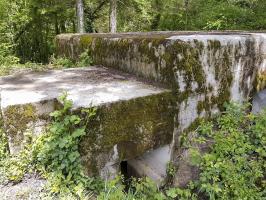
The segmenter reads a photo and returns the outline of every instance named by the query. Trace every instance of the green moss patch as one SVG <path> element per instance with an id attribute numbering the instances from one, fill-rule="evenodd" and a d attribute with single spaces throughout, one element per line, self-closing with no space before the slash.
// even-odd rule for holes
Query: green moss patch
<path id="1" fill-rule="evenodd" d="M 158 95 L 155 95 L 147 97 L 139 98 L 133 100 L 116 103 L 97 108 L 97 117 L 90 123 L 90 127 L 87 127 L 87 134 L 83 139 L 80 146 L 81 154 L 86 157 L 85 164 L 87 169 L 101 169 L 105 166 L 92 166 L 102 161 L 98 161 L 100 154 L 108 154 L 117 146 L 118 155 L 120 160 L 129 159 L 134 158 L 141 155 L 147 151 L 163 145 L 170 144 L 172 137 L 174 126 L 174 114 L 171 109 L 172 96 L 169 92 Z M 105 159 L 102 163 L 106 163 Z"/>

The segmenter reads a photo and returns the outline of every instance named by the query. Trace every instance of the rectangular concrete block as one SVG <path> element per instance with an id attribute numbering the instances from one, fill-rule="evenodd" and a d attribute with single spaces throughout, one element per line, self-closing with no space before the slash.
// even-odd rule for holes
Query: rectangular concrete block
<path id="1" fill-rule="evenodd" d="M 97 112 L 96 117 L 92 121 L 88 133 L 81 141 L 80 148 L 83 163 L 86 167 L 87 174 L 91 175 L 100 174 L 105 177 L 107 177 L 118 171 L 117 165 L 121 160 L 134 158 L 141 155 L 147 151 L 170 143 L 172 139 L 173 127 L 174 127 L 172 107 L 172 92 L 158 85 L 125 73 L 102 67 L 83 68 L 62 70 L 55 70 L 44 72 L 31 72 L 0 78 L 1 96 L 1 110 L 9 140 L 9 145 L 11 153 L 15 154 L 20 151 L 26 138 L 25 132 L 41 132 L 43 127 L 49 119 L 49 115 L 55 108 L 60 106 L 58 98 L 64 91 L 68 92 L 68 98 L 73 101 L 73 112 L 80 114 L 81 108 L 86 108 L 97 107 Z"/>

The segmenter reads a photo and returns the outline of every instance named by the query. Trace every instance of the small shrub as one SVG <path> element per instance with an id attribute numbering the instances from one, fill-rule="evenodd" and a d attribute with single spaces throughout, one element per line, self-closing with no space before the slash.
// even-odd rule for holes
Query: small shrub
<path id="1" fill-rule="evenodd" d="M 19 60 L 19 58 L 18 58 L 12 54 L 12 46 L 10 44 L 6 43 L 0 43 L 0 66 L 4 66 L 7 67 L 13 65 L 18 64 Z"/>
<path id="2" fill-rule="evenodd" d="M 85 51 L 79 56 L 79 58 L 77 62 L 75 62 L 70 59 L 65 57 L 61 57 L 57 58 L 53 55 L 50 59 L 51 65 L 54 67 L 52 68 L 59 67 L 67 68 L 76 67 L 86 67 L 92 65 L 93 62 L 92 59 L 89 54 L 89 50 Z"/>
<path id="3" fill-rule="evenodd" d="M 33 164 L 32 154 L 32 150 L 30 145 L 26 147 L 17 155 L 9 156 L 8 156 L 2 161 L 5 177 L 10 181 L 17 182 L 21 181 L 26 173 L 31 172 L 34 170 L 33 167 L 32 162 Z"/>
<path id="4" fill-rule="evenodd" d="M 167 165 L 167 175 L 171 177 L 175 177 L 174 176 L 176 172 L 176 167 L 173 162 L 168 162 Z"/>
<path id="5" fill-rule="evenodd" d="M 181 199 L 187 199 L 193 194 L 205 197 L 205 199 L 265 199 L 266 197 L 266 138 L 266 111 L 265 111 L 258 115 L 248 114 L 247 111 L 248 106 L 242 106 L 233 103 L 226 105 L 226 112 L 212 122 L 202 122 L 201 126 L 197 129 L 197 134 L 199 138 L 205 138 L 205 140 L 200 139 L 201 142 L 208 141 L 213 141 L 210 152 L 204 154 L 196 153 L 196 149 L 192 149 L 193 157 L 197 157 L 195 164 L 200 168 L 201 172 L 199 176 L 199 180 L 193 182 L 193 189 L 188 188 L 184 190 L 178 188 L 168 191 L 169 195 L 173 197 L 177 197 Z"/>
<path id="6" fill-rule="evenodd" d="M 0 112 L 0 162 L 7 157 L 7 138 L 3 128 L 3 120 Z"/>
<path id="7" fill-rule="evenodd" d="M 51 61 L 50 61 L 53 66 L 67 68 L 75 67 L 75 63 L 71 60 L 65 57 L 63 57 L 55 58 L 54 54 L 51 58 Z"/>
<path id="8" fill-rule="evenodd" d="M 84 194 L 85 188 L 92 187 L 92 179 L 90 179 L 83 174 L 83 168 L 81 164 L 81 157 L 78 148 L 79 142 L 86 133 L 85 131 L 88 120 L 95 115 L 95 109 L 83 110 L 82 112 L 86 114 L 86 117 L 83 122 L 78 115 L 73 114 L 71 110 L 73 102 L 67 99 L 67 95 L 65 94 L 60 97 L 60 99 L 63 103 L 63 108 L 50 114 L 53 120 L 46 134 L 39 138 L 35 146 L 36 156 L 38 169 L 41 170 L 48 180 L 49 188 L 52 193 L 71 193 L 80 197 Z"/>
<path id="9" fill-rule="evenodd" d="M 190 184 L 187 189 L 173 188 L 169 188 L 171 189 L 166 190 L 166 194 L 169 200 L 170 199 L 187 200 L 197 200 L 198 198 L 197 194 L 193 193 L 193 186 L 194 188 L 193 184 Z"/>
<path id="10" fill-rule="evenodd" d="M 84 52 L 79 56 L 79 61 L 77 62 L 77 66 L 80 67 L 86 67 L 92 65 L 93 62 L 91 56 L 90 57 L 89 52 L 88 50 Z"/>
<path id="11" fill-rule="evenodd" d="M 97 199 L 100 200 L 153 200 L 166 200 L 166 196 L 161 192 L 160 193 L 159 189 L 153 181 L 147 178 L 139 179 L 133 179 L 129 189 L 126 193 L 125 187 L 127 186 L 123 185 L 121 177 L 117 177 L 115 180 L 109 181 L 106 182 L 104 190 L 100 193 Z"/>

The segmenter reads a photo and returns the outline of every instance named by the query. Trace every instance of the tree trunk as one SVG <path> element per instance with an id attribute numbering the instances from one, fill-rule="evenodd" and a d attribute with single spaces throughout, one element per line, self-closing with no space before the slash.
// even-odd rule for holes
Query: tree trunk
<path id="1" fill-rule="evenodd" d="M 56 14 L 55 16 L 55 29 L 56 35 L 60 34 L 60 31 L 58 25 L 58 18 Z"/>
<path id="2" fill-rule="evenodd" d="M 78 33 L 83 33 L 85 32 L 84 19 L 84 4 L 83 0 L 76 0 L 77 18 L 77 29 Z"/>
<path id="3" fill-rule="evenodd" d="M 117 31 L 117 0 L 110 0 L 110 32 L 112 33 L 116 33 Z"/>
<path id="4" fill-rule="evenodd" d="M 158 30 L 158 28 L 161 18 L 162 9 L 163 5 L 163 1 L 159 0 L 155 0 L 153 6 L 152 4 L 152 9 L 153 9 L 155 14 L 153 19 L 152 22 L 151 27 L 152 31 Z"/>
<path id="5" fill-rule="evenodd" d="M 185 30 L 187 30 L 188 26 L 188 12 L 189 0 L 184 0 L 184 4 L 186 16 L 185 26 Z"/>

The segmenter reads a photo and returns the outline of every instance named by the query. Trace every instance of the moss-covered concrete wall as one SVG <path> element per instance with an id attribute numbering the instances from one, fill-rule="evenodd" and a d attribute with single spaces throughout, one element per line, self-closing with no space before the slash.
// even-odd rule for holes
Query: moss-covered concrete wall
<path id="1" fill-rule="evenodd" d="M 103 178 L 113 174 L 103 174 L 111 172 L 107 169 L 109 165 L 119 164 L 121 161 L 131 159 L 141 155 L 147 151 L 158 148 L 163 145 L 171 143 L 172 139 L 172 135 L 174 128 L 174 114 L 172 110 L 173 102 L 172 96 L 170 92 L 160 93 L 162 94 L 138 98 L 127 101 L 122 101 L 98 107 L 96 115 L 87 128 L 87 133 L 82 140 L 80 146 L 80 150 L 83 162 L 86 168 L 88 174 L 93 175 L 101 173 Z"/>
<path id="2" fill-rule="evenodd" d="M 56 105 L 58 104 L 56 100 L 52 100 L 50 101 L 45 101 L 38 103 L 31 103 L 18 105 L 14 105 L 8 106 L 2 109 L 0 117 L 2 116 L 3 120 L 4 131 L 6 132 L 8 138 L 8 142 L 9 148 L 10 153 L 14 155 L 21 151 L 25 145 L 29 142 L 28 139 L 32 139 L 32 137 L 36 137 L 43 132 L 45 127 L 49 120 L 49 113 L 54 110 Z"/>
<path id="3" fill-rule="evenodd" d="M 95 64 L 116 68 L 128 72 L 150 79 L 161 82 L 171 88 L 176 95 L 177 106 L 180 112 L 178 123 L 182 125 L 181 129 L 183 129 L 200 116 L 205 116 L 222 109 L 224 102 L 229 100 L 242 101 L 247 100 L 251 93 L 256 89 L 260 90 L 265 87 L 266 59 L 266 42 L 264 34 L 239 33 L 191 33 L 160 32 L 162 33 L 115 34 L 70 34 L 57 36 L 56 41 L 57 51 L 60 56 L 65 56 L 74 59 L 78 59 L 80 53 L 88 49 L 90 55 L 93 59 Z M 185 117 L 181 114 L 187 111 L 192 115 Z"/>
<path id="4" fill-rule="evenodd" d="M 200 118 L 208 117 L 222 110 L 224 102 L 232 100 L 241 102 L 246 101 L 251 97 L 254 91 L 263 89 L 266 85 L 266 34 L 258 33 L 242 33 L 230 32 L 223 33 L 163 32 L 158 33 L 114 34 L 89 34 L 59 35 L 56 39 L 57 52 L 59 56 L 65 56 L 75 60 L 79 59 L 80 54 L 87 49 L 94 62 L 93 63 L 122 70 L 149 79 L 162 83 L 171 88 L 174 95 L 174 106 L 171 108 L 174 113 L 174 126 L 175 126 L 173 150 L 173 160 L 178 157 L 180 141 L 178 141 L 179 135 L 196 127 Z"/>

